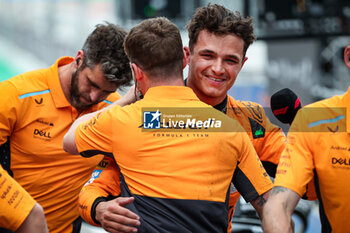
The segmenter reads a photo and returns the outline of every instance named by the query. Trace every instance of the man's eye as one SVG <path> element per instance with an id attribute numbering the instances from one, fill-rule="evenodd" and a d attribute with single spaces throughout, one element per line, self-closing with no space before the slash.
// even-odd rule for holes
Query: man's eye
<path id="1" fill-rule="evenodd" d="M 207 58 L 211 58 L 213 56 L 210 54 L 202 54 L 202 56 Z"/>
<path id="2" fill-rule="evenodd" d="M 238 62 L 235 60 L 229 59 L 225 60 L 229 63 L 237 64 Z"/>

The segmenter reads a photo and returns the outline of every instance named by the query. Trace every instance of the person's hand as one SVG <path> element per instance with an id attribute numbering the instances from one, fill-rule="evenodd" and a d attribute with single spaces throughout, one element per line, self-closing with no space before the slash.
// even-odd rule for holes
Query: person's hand
<path id="1" fill-rule="evenodd" d="M 124 106 L 135 102 L 141 99 L 141 95 L 142 96 L 138 89 L 137 89 L 134 84 L 133 86 L 131 86 L 129 90 L 120 100 L 122 101 L 122 105 L 120 106 Z"/>
<path id="2" fill-rule="evenodd" d="M 95 218 L 99 221 L 104 229 L 105 230 L 112 233 L 120 233 L 137 232 L 136 226 L 140 226 L 139 216 L 127 209 L 122 206 L 132 203 L 135 199 L 132 197 L 120 197 L 106 202 L 100 202 L 96 207 L 96 214 Z"/>

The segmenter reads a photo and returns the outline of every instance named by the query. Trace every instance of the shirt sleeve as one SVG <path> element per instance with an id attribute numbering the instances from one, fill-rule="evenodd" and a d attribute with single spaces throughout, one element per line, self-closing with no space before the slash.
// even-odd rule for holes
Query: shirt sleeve
<path id="1" fill-rule="evenodd" d="M 81 217 L 87 222 L 92 225 L 100 226 L 94 220 L 95 213 L 95 209 L 93 207 L 94 203 L 97 199 L 102 197 L 107 200 L 115 197 L 120 195 L 120 186 L 119 171 L 117 166 L 114 160 L 110 158 L 105 157 L 99 164 L 94 171 L 89 181 L 85 185 L 82 189 L 79 196 L 79 212 Z"/>
<path id="2" fill-rule="evenodd" d="M 234 173 L 232 182 L 238 191 L 247 202 L 249 202 L 255 199 L 272 188 L 272 182 L 265 170 L 259 158 L 256 153 L 254 148 L 247 134 L 242 132 L 241 135 L 242 142 L 241 143 L 242 146 L 239 155 L 236 169 Z"/>
<path id="3" fill-rule="evenodd" d="M 4 144 L 7 140 L 7 138 L 11 135 L 16 123 L 18 114 L 19 106 L 20 106 L 18 93 L 16 88 L 9 82 L 7 81 L 2 81 L 4 82 L 0 82 L 0 90 L 1 94 L 0 103 L 0 145 Z"/>
<path id="4" fill-rule="evenodd" d="M 115 106 L 112 108 L 104 111 L 98 114 L 94 117 L 88 121 L 81 123 L 77 128 L 75 134 L 75 142 L 78 150 L 80 154 L 84 157 L 91 157 L 98 154 L 102 154 L 108 157 L 113 157 L 112 148 L 113 127 L 113 123 L 114 119 L 111 115 L 111 111 L 120 106 Z"/>
<path id="5" fill-rule="evenodd" d="M 299 194 L 301 198 L 306 193 L 308 185 L 312 184 L 314 166 L 313 159 L 313 155 L 310 149 L 311 141 L 315 137 L 312 132 L 308 132 L 307 125 L 304 115 L 300 110 L 297 115 L 291 126 L 287 139 L 287 146 L 282 155 L 278 166 L 277 171 L 275 182 L 275 186 L 281 186 L 292 190 Z"/>
<path id="6" fill-rule="evenodd" d="M 13 178 L 8 175 L 6 171 L 2 169 L 0 164 L 0 191 L 1 195 L 0 202 L 1 211 L 0 212 L 0 227 L 3 227 L 12 231 L 16 231 L 22 224 L 28 216 L 33 208 L 36 202 Z"/>

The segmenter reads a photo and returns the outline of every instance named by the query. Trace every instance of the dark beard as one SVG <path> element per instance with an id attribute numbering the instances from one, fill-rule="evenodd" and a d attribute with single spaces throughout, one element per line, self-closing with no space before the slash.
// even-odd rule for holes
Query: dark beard
<path id="1" fill-rule="evenodd" d="M 79 92 L 78 81 L 78 76 L 80 72 L 80 69 L 79 69 L 72 73 L 71 80 L 70 91 L 71 101 L 71 105 L 75 108 L 76 108 L 78 112 L 79 112 L 92 106 L 94 103 L 88 105 L 80 102 L 81 93 Z M 89 98 L 88 96 L 87 98 Z"/>

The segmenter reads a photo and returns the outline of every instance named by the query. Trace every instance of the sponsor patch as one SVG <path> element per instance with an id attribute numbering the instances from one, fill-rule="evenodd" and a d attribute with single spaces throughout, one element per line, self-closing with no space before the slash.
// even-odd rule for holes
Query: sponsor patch
<path id="1" fill-rule="evenodd" d="M 94 170 L 92 174 L 90 180 L 89 178 L 89 182 L 88 180 L 85 185 L 83 186 L 85 186 L 92 183 L 93 181 L 99 177 L 102 171 L 103 170 Z"/>
<path id="2" fill-rule="evenodd" d="M 100 161 L 97 167 L 100 168 L 104 169 L 107 168 L 110 162 L 107 160 L 104 160 Z"/>
<path id="3" fill-rule="evenodd" d="M 265 128 L 257 122 L 249 117 L 247 118 L 249 119 L 252 131 L 252 134 L 254 139 L 259 138 L 261 138 L 265 136 Z"/>

